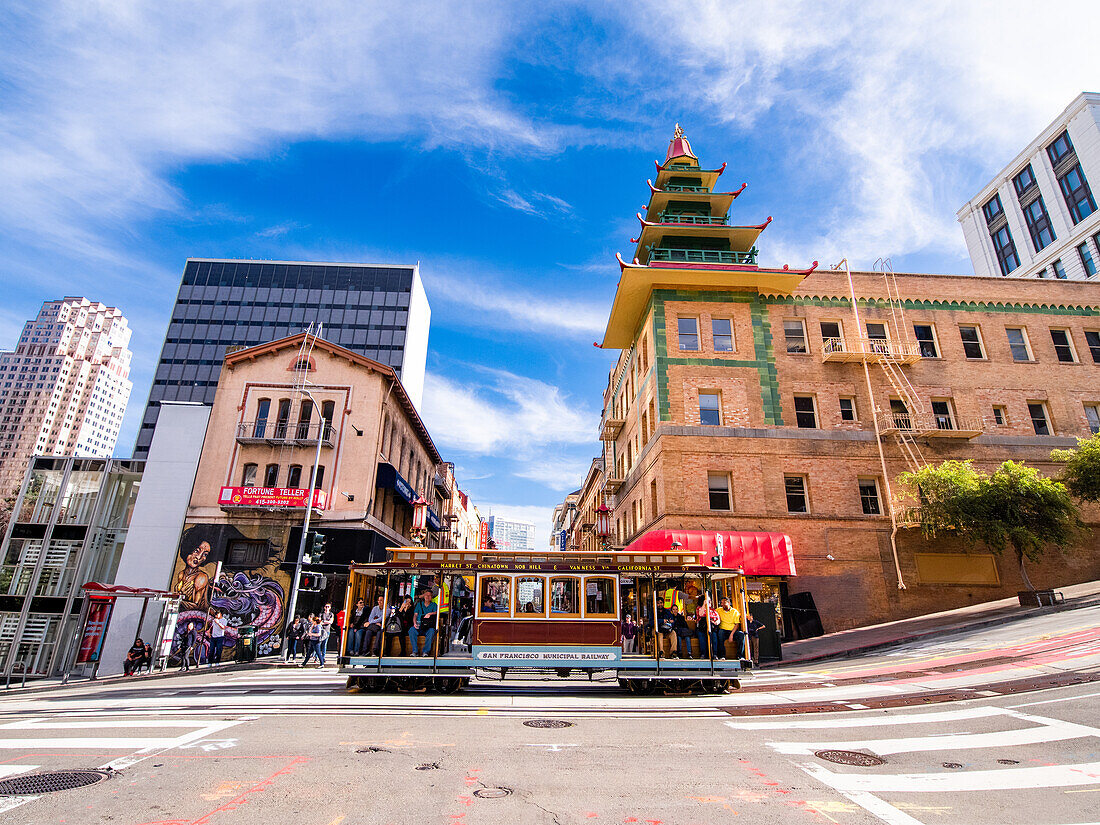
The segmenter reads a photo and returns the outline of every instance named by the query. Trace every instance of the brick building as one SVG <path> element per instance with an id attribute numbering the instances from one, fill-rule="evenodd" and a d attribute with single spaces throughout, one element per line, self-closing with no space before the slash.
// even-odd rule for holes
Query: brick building
<path id="1" fill-rule="evenodd" d="M 1085 282 L 866 272 L 759 267 L 755 242 L 767 224 L 731 226 L 726 213 L 740 192 L 714 192 L 721 169 L 704 170 L 679 130 L 658 173 L 632 263 L 625 262 L 602 346 L 622 350 L 603 395 L 604 492 L 613 496 L 614 543 L 623 547 L 656 530 L 759 531 L 787 534 L 793 543 L 798 575 L 788 580 L 757 580 L 749 596 L 774 603 L 789 635 L 813 631 L 813 616 L 829 631 L 1009 596 L 1023 587 L 1013 561 L 945 540 L 929 543 L 906 523 L 897 476 L 905 470 L 947 459 L 971 459 L 984 470 L 1013 458 L 1054 473 L 1048 454 L 1100 429 L 1100 284 Z M 1057 586 L 1100 577 L 1100 555 L 1092 533 L 1085 546 L 1064 556 L 1054 553 L 1030 572 L 1037 587 Z M 1095 509 L 1084 510 L 1090 526 L 1100 521 Z"/>

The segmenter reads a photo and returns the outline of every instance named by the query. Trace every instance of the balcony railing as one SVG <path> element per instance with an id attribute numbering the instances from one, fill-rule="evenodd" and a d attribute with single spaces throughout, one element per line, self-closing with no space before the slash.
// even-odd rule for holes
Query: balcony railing
<path id="1" fill-rule="evenodd" d="M 673 184 L 667 184 L 662 190 L 666 192 L 685 192 L 696 193 L 694 192 L 705 193 L 710 191 L 706 186 L 697 185 Z"/>
<path id="2" fill-rule="evenodd" d="M 891 434 L 900 433 L 916 437 L 961 438 L 969 439 L 984 433 L 984 422 L 979 418 L 962 418 L 954 415 L 918 414 L 892 412 L 879 412 L 878 418 L 879 430 L 881 434 Z"/>
<path id="3" fill-rule="evenodd" d="M 658 222 L 662 224 L 717 225 L 724 225 L 728 223 L 728 216 L 711 216 L 692 213 L 671 213 L 665 212 L 658 215 Z"/>
<path id="4" fill-rule="evenodd" d="M 919 344 L 910 342 L 902 342 L 886 339 L 861 337 L 854 341 L 848 342 L 844 338 L 830 337 L 823 339 L 822 360 L 826 362 L 862 362 L 877 363 L 883 361 L 905 364 L 915 363 L 921 359 Z"/>
<path id="5" fill-rule="evenodd" d="M 755 247 L 748 252 L 740 252 L 724 250 L 692 249 L 684 249 L 659 247 L 652 250 L 650 256 L 650 261 L 733 264 L 756 265 L 758 251 Z"/>
<path id="6" fill-rule="evenodd" d="M 626 479 L 618 477 L 609 477 L 605 479 L 604 488 L 605 493 L 614 495 L 622 485 Z"/>
<path id="7" fill-rule="evenodd" d="M 625 423 L 625 419 L 610 418 L 603 421 L 601 425 L 600 438 L 601 441 L 612 441 L 616 440 Z"/>
<path id="8" fill-rule="evenodd" d="M 245 444 L 265 443 L 275 445 L 297 444 L 301 445 L 316 444 L 319 436 L 323 446 L 333 447 L 335 439 L 335 429 L 330 423 L 323 426 L 319 423 L 303 422 L 280 422 L 259 420 L 240 423 L 237 428 L 236 439 L 238 443 Z"/>

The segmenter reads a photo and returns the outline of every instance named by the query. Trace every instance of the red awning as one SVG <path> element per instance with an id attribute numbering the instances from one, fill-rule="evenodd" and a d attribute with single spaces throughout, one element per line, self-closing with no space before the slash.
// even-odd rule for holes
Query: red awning
<path id="1" fill-rule="evenodd" d="M 175 592 L 146 588 L 136 588 L 123 585 L 113 585 L 94 582 L 87 582 L 81 588 L 87 595 L 120 596 L 128 596 L 150 598 L 179 596 Z"/>
<path id="2" fill-rule="evenodd" d="M 722 568 L 741 568 L 750 576 L 796 576 L 792 542 L 788 535 L 779 533 L 684 530 L 649 531 L 623 549 L 628 553 L 670 553 L 674 540 L 682 545 L 675 552 L 697 556 L 701 565 L 713 566 L 712 557 L 720 554 Z"/>

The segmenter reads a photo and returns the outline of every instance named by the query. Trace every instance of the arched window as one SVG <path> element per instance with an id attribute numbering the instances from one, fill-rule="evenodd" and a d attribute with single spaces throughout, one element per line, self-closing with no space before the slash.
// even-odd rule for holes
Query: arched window
<path id="1" fill-rule="evenodd" d="M 243 468 L 241 480 L 241 487 L 255 487 L 258 465 L 254 463 L 246 463 Z"/>
<path id="2" fill-rule="evenodd" d="M 333 419 L 335 411 L 335 402 L 331 400 L 322 402 L 321 415 L 322 421 L 321 423 L 323 431 L 321 434 L 323 438 L 329 438 L 333 430 Z"/>
<path id="3" fill-rule="evenodd" d="M 287 483 L 287 488 L 302 489 L 301 480 L 302 469 L 301 465 L 290 465 L 288 470 Z"/>
<path id="4" fill-rule="evenodd" d="M 308 439 L 310 423 L 313 412 L 313 403 L 309 399 L 305 399 L 301 401 L 297 430 L 297 439 Z"/>
<path id="5" fill-rule="evenodd" d="M 265 470 L 264 483 L 264 487 L 273 488 L 278 487 L 279 465 L 277 464 L 268 464 Z"/>
<path id="6" fill-rule="evenodd" d="M 275 437 L 279 439 L 285 439 L 287 436 L 288 424 L 291 411 L 291 400 L 287 398 L 280 399 L 278 406 L 277 419 L 275 431 Z"/>
<path id="7" fill-rule="evenodd" d="M 324 473 L 325 469 L 324 465 L 317 465 L 316 479 L 314 483 L 315 489 L 322 489 L 323 487 Z"/>
<path id="8" fill-rule="evenodd" d="M 312 371 L 315 369 L 312 361 L 308 358 L 299 358 L 294 363 L 292 367 L 291 366 L 292 371 Z"/>

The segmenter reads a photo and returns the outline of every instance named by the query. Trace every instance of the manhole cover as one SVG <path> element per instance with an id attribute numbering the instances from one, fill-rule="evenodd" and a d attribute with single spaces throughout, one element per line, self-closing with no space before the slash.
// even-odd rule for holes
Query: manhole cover
<path id="1" fill-rule="evenodd" d="M 959 769 L 963 767 L 963 765 L 959 763 L 950 762 L 941 763 L 944 768 L 953 769 Z"/>
<path id="2" fill-rule="evenodd" d="M 501 787 L 494 787 L 490 788 L 482 788 L 474 791 L 473 795 L 480 798 L 499 798 L 509 796 L 512 792 L 511 788 Z"/>
<path id="3" fill-rule="evenodd" d="M 544 728 L 549 729 L 573 727 L 574 723 L 563 720 L 553 719 L 534 719 L 525 721 L 524 720 L 523 725 L 534 728 Z"/>
<path id="4" fill-rule="evenodd" d="M 883 765 L 885 760 L 877 756 L 860 752 L 841 750 L 823 750 L 815 752 L 815 756 L 821 759 L 838 764 L 853 766 L 870 767 Z"/>
<path id="5" fill-rule="evenodd" d="M 423 771 L 428 770 L 433 770 L 441 768 L 439 763 L 423 763 L 416 766 L 415 769 Z"/>
<path id="6" fill-rule="evenodd" d="M 104 771 L 88 770 L 70 770 L 35 774 L 15 777 L 0 781 L 0 795 L 36 795 L 69 790 L 94 784 L 109 777 L 110 773 Z"/>

